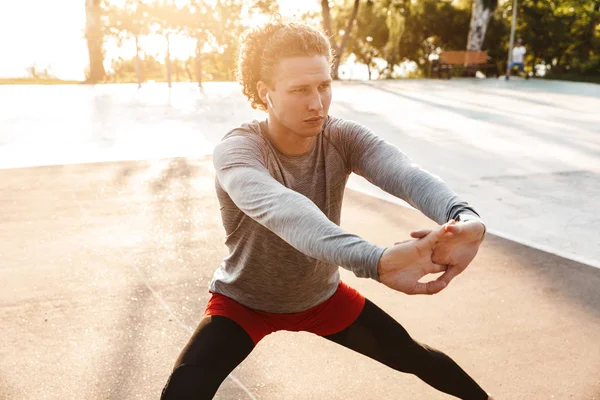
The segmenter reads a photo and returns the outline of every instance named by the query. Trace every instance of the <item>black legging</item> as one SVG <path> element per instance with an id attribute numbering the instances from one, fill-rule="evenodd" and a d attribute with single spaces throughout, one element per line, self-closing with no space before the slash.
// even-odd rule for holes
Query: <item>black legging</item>
<path id="1" fill-rule="evenodd" d="M 356 321 L 343 331 L 325 338 L 367 356 L 401 372 L 414 374 L 434 388 L 462 399 L 487 400 L 487 394 L 466 372 L 444 353 L 414 341 L 403 327 L 389 315 L 367 299 L 364 308 Z M 236 323 L 226 317 L 212 316 L 203 319 L 176 361 L 174 370 L 162 393 L 161 400 L 195 400 L 212 399 L 220 385 L 230 372 L 248 356 L 254 347 L 253 342 L 248 334 Z"/>

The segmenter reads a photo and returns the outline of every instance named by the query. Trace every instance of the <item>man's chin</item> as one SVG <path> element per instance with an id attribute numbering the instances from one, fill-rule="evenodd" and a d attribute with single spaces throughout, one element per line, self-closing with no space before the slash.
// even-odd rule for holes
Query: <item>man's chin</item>
<path id="1" fill-rule="evenodd" d="M 303 136 L 315 136 L 321 133 L 322 129 L 323 129 L 324 123 L 321 123 L 321 124 L 313 126 L 303 126 L 303 129 L 301 130 L 300 131 Z"/>
<path id="2" fill-rule="evenodd" d="M 308 124 L 303 121 L 299 123 L 292 125 L 287 125 L 288 130 L 301 137 L 312 137 L 316 136 L 320 134 L 324 126 L 324 122 L 316 125 Z"/>

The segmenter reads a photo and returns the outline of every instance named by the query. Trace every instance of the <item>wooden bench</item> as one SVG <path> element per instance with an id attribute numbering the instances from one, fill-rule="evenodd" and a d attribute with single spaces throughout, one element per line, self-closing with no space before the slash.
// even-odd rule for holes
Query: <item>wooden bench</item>
<path id="1" fill-rule="evenodd" d="M 463 69 L 473 73 L 481 68 L 487 69 L 489 68 L 496 67 L 494 64 L 490 63 L 487 51 L 445 51 L 440 54 L 435 70 L 437 68 L 438 77 L 441 78 L 443 70 L 447 72 L 447 78 L 450 79 L 452 69 Z M 498 75 L 496 70 L 496 76 Z"/>

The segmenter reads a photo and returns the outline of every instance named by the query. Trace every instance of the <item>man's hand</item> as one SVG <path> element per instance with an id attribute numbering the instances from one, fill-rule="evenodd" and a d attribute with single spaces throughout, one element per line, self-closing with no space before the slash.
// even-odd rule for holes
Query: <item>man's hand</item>
<path id="1" fill-rule="evenodd" d="M 485 226 L 480 222 L 476 221 L 456 222 L 453 220 L 443 226 L 446 234 L 439 237 L 433 249 L 432 262 L 438 264 L 444 264 L 448 267 L 444 274 L 437 279 L 448 285 L 452 279 L 464 271 L 474 258 L 477 253 L 485 232 Z M 427 237 L 432 230 L 419 230 L 411 233 L 411 237 L 419 239 Z"/>
<path id="2" fill-rule="evenodd" d="M 437 273 L 445 271 L 448 266 L 432 263 L 433 250 L 440 239 L 449 234 L 446 232 L 447 224 L 428 232 L 422 231 L 418 240 L 408 240 L 397 244 L 393 247 L 386 249 L 379 261 L 378 268 L 380 282 L 393 289 L 408 294 L 432 294 L 437 293 L 446 287 L 448 283 L 439 279 L 425 283 L 418 281 L 424 276 L 431 273 Z"/>

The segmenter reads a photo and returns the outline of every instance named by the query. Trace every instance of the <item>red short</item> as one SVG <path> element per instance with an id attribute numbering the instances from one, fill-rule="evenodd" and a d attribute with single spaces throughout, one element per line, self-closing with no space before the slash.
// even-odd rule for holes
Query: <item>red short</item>
<path id="1" fill-rule="evenodd" d="M 246 307 L 226 296 L 216 293 L 212 293 L 205 312 L 205 316 L 224 316 L 236 322 L 250 335 L 255 344 L 267 335 L 280 330 L 291 331 L 306 331 L 322 336 L 326 336 L 340 332 L 350 325 L 357 319 L 365 304 L 365 298 L 357 291 L 341 281 L 336 291 L 329 299 L 307 310 L 298 313 L 280 314 L 257 311 Z"/>

